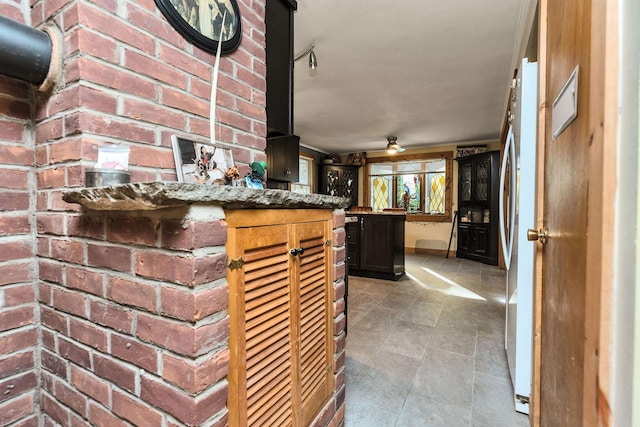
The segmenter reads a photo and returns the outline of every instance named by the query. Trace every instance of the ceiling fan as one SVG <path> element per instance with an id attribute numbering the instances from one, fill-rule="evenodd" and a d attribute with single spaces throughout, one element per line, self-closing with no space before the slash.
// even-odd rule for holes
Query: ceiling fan
<path id="1" fill-rule="evenodd" d="M 397 145 L 397 137 L 393 136 L 388 136 L 390 137 L 387 137 L 388 142 L 387 147 L 386 149 L 388 154 L 395 154 L 399 152 L 404 152 L 406 148 L 402 148 L 398 143 Z"/>

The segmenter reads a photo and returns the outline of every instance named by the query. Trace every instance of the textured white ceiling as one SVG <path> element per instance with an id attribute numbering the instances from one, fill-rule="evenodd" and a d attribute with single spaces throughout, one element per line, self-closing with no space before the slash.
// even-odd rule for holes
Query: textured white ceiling
<path id="1" fill-rule="evenodd" d="M 294 49 L 296 54 L 303 52 L 314 42 L 319 67 L 311 72 L 306 57 L 294 63 L 294 132 L 301 137 L 301 143 L 329 152 L 343 153 L 382 150 L 386 145 L 386 136 L 397 136 L 399 144 L 406 148 L 449 143 L 496 140 L 500 134 L 513 70 L 522 52 L 522 40 L 527 37 L 533 15 L 535 0 L 414 0 L 392 1 L 368 0 L 299 0 L 294 20 Z"/>

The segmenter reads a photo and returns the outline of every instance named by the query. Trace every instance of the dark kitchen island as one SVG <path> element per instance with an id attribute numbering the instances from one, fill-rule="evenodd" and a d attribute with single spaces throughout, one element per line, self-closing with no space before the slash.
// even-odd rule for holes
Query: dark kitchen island
<path id="1" fill-rule="evenodd" d="M 405 273 L 405 229 L 406 211 L 385 211 L 383 212 L 347 212 L 346 221 L 348 272 L 351 275 L 396 280 L 400 279 Z"/>

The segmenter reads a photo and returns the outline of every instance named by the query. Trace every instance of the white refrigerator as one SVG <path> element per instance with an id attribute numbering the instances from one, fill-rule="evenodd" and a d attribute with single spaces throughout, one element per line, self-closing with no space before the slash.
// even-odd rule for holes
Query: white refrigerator
<path id="1" fill-rule="evenodd" d="M 513 382 L 515 411 L 529 414 L 529 400 L 532 388 L 533 312 L 534 246 L 527 239 L 527 228 L 535 229 L 536 167 L 537 89 L 537 63 L 531 63 L 525 58 L 518 70 L 511 102 L 511 121 L 501 167 L 500 216 L 500 231 L 503 253 L 507 269 L 506 290 L 506 318 L 505 345 L 510 374 Z M 508 183 L 508 191 L 505 197 L 505 187 Z"/>

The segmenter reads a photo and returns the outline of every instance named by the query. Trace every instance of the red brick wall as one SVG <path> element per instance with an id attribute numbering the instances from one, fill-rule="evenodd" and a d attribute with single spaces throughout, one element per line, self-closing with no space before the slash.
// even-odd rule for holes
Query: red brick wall
<path id="1" fill-rule="evenodd" d="M 135 425 L 226 425 L 229 319 L 227 314 L 228 294 L 226 279 L 226 226 L 224 221 L 210 218 L 194 219 L 184 210 L 141 217 L 136 213 L 98 213 L 66 216 L 64 232 L 52 231 L 40 234 L 38 246 L 42 279 L 39 286 L 42 329 L 42 382 L 41 405 L 46 417 L 62 425 L 124 425 L 123 420 Z"/>
<path id="2" fill-rule="evenodd" d="M 35 179 L 34 135 L 31 109 L 33 90 L 29 85 L 0 75 L 0 322 L 0 420 L 0 425 L 38 425 L 38 372 L 37 368 L 38 352 L 38 313 L 36 291 L 36 273 L 34 253 L 35 228 L 33 219 L 35 203 L 32 190 Z M 20 2 L 0 3 L 0 15 L 25 23 Z"/>

